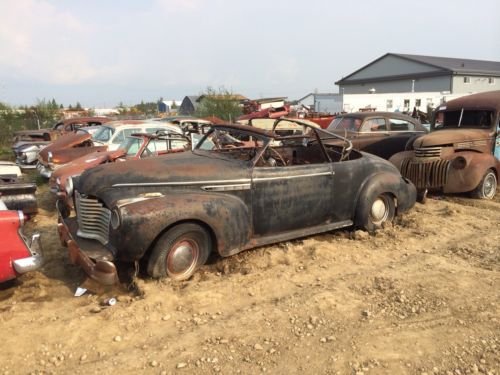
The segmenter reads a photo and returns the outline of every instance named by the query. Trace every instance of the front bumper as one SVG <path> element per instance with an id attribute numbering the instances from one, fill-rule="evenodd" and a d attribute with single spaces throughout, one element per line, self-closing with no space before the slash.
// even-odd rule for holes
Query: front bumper
<path id="1" fill-rule="evenodd" d="M 43 254 L 40 236 L 40 234 L 33 234 L 29 244 L 21 233 L 21 236 L 27 247 L 31 255 L 31 256 L 25 258 L 19 259 L 13 261 L 13 267 L 17 273 L 22 274 L 33 271 L 38 269 L 42 266 L 43 262 Z"/>
<path id="2" fill-rule="evenodd" d="M 90 278 L 104 285 L 112 285 L 118 282 L 118 275 L 116 267 L 113 262 L 114 258 L 113 254 L 103 245 L 97 241 L 81 238 L 76 236 L 78 226 L 76 217 L 66 217 L 62 204 L 59 200 L 56 204 L 59 213 L 58 226 L 59 236 L 62 244 L 68 248 L 70 263 L 80 265 Z"/>
<path id="3" fill-rule="evenodd" d="M 43 177 L 47 179 L 50 179 L 51 176 L 53 171 L 49 168 L 45 166 L 42 164 L 38 163 L 36 167 L 37 170 L 39 174 Z"/>
<path id="4" fill-rule="evenodd" d="M 26 163 L 26 161 L 22 159 L 16 158 L 16 164 L 23 170 L 29 170 L 36 169 L 37 167 L 36 159 L 34 163 Z"/>

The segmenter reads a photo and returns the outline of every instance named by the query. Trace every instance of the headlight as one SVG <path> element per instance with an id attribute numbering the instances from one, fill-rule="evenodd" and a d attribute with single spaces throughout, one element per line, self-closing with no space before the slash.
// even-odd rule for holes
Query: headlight
<path id="1" fill-rule="evenodd" d="M 112 210 L 111 214 L 111 218 L 110 220 L 111 226 L 114 230 L 118 229 L 121 223 L 121 217 L 120 212 L 118 208 L 116 208 Z"/>
<path id="2" fill-rule="evenodd" d="M 466 159 L 462 156 L 458 156 L 453 160 L 451 164 L 453 168 L 458 169 L 463 169 L 465 168 L 467 163 Z"/>
<path id="3" fill-rule="evenodd" d="M 52 162 L 53 155 L 52 152 L 49 151 L 47 154 L 48 155 L 47 160 L 48 164 L 51 164 Z"/>
<path id="4" fill-rule="evenodd" d="M 71 197 L 73 193 L 73 188 L 74 188 L 73 184 L 73 180 L 72 177 L 68 177 L 66 181 L 66 183 L 65 190 L 68 197 Z"/>

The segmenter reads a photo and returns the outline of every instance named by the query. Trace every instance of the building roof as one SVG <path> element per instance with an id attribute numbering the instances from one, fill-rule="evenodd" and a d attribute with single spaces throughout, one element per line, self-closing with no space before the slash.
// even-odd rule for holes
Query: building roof
<path id="1" fill-rule="evenodd" d="M 286 97 L 272 97 L 268 98 L 264 98 L 254 99 L 255 102 L 260 104 L 265 103 L 280 101 L 283 101 L 288 98 Z"/>
<path id="2" fill-rule="evenodd" d="M 500 76 L 500 62 L 494 61 L 477 60 L 458 58 L 454 58 L 430 56 L 405 54 L 387 53 L 345 77 L 336 82 L 337 85 L 340 84 L 360 82 L 366 80 L 360 79 L 349 79 L 354 75 L 385 58 L 390 56 L 426 65 L 436 69 L 428 73 L 417 73 L 413 75 L 397 76 L 388 76 L 380 77 L 380 80 L 387 80 L 404 78 L 409 76 L 422 77 L 426 76 L 451 75 L 479 75 Z M 370 78 L 365 81 L 374 81 L 379 79 Z"/>
<path id="3" fill-rule="evenodd" d="M 336 96 L 341 94 L 338 93 L 310 93 L 297 100 L 297 102 L 299 102 L 305 99 L 310 96 L 323 97 Z"/>

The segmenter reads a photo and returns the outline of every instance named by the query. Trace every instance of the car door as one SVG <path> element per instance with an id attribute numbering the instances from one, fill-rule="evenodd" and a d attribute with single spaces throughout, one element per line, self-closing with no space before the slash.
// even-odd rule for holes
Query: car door
<path id="1" fill-rule="evenodd" d="M 387 159 L 389 157 L 386 148 L 389 143 L 390 145 L 390 136 L 387 121 L 384 117 L 371 117 L 364 120 L 357 135 L 353 140 L 353 147 L 368 152 Z"/>
<path id="2" fill-rule="evenodd" d="M 254 167 L 252 179 L 252 215 L 254 235 L 259 236 L 271 235 L 293 230 L 304 229 L 331 222 L 333 214 L 333 172 L 331 164 L 327 162 L 313 164 L 267 167 Z"/>
<path id="3" fill-rule="evenodd" d="M 386 153 L 390 156 L 401 151 L 404 151 L 408 140 L 416 134 L 422 133 L 417 129 L 415 124 L 407 120 L 403 119 L 393 118 L 389 118 L 389 127 L 391 142 L 387 145 L 386 149 Z"/>

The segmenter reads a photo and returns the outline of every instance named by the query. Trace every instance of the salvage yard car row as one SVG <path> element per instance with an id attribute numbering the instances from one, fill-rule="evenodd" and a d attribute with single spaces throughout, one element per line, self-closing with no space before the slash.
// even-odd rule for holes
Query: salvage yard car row
<path id="1" fill-rule="evenodd" d="M 165 121 L 108 121 L 91 135 L 82 127 L 59 137 L 37 155 L 40 174 L 50 179 L 51 190 L 58 195 L 57 207 L 59 214 L 58 232 L 62 242 L 68 247 L 70 261 L 80 265 L 90 277 L 104 284 L 113 284 L 118 281 L 116 261 L 142 267 L 154 278 L 168 276 L 177 280 L 189 279 L 213 251 L 223 257 L 256 247 L 346 227 L 361 228 L 371 232 L 413 207 L 417 198 L 423 202 L 428 191 L 471 192 L 474 197 L 491 199 L 496 193 L 500 161 L 499 115 L 500 111 L 500 92 L 490 92 L 453 100 L 437 109 L 430 133 L 416 120 L 398 113 L 374 112 L 338 115 L 326 130 L 309 121 L 286 118 L 261 120 L 252 119 L 247 124 L 213 124 L 197 119 L 169 119 Z"/>

